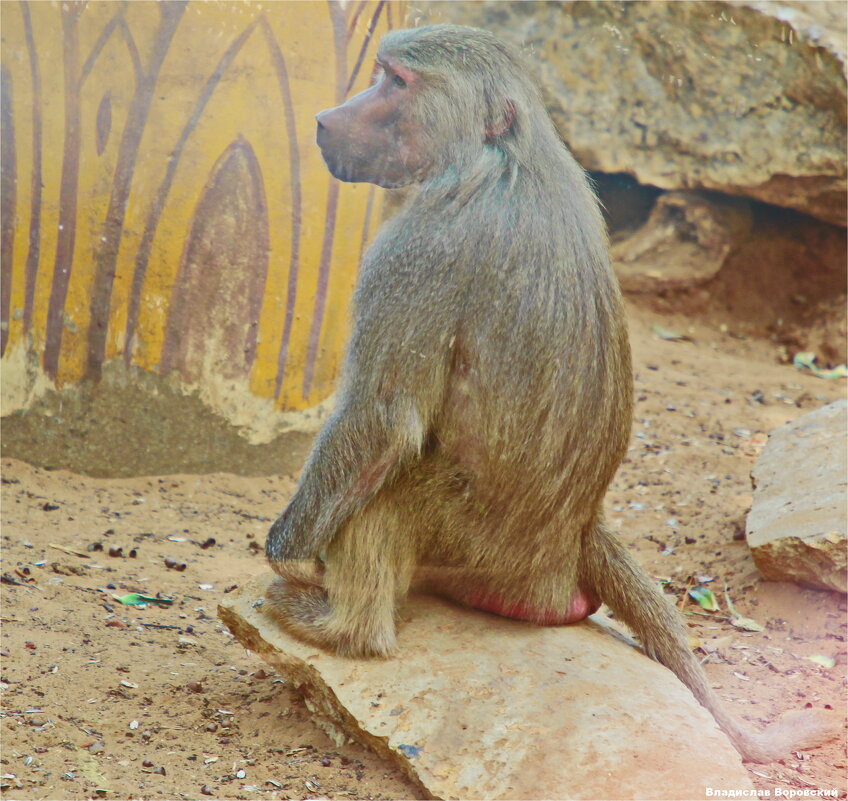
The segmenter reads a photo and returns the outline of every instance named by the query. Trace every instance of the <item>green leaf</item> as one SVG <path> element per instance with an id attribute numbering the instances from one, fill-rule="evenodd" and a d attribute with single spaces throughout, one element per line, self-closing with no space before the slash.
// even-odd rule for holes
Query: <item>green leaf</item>
<path id="1" fill-rule="evenodd" d="M 661 339 L 669 341 L 691 341 L 691 337 L 663 327 L 658 325 L 652 325 L 651 330 L 655 334 Z"/>
<path id="2" fill-rule="evenodd" d="M 173 603 L 173 599 L 156 597 L 139 593 L 130 593 L 123 596 L 112 595 L 114 599 L 125 605 L 136 606 L 141 606 L 149 604 L 153 604 L 161 606 L 169 606 Z"/>
<path id="3" fill-rule="evenodd" d="M 727 585 L 724 590 L 727 605 L 731 616 L 728 621 L 734 626 L 743 630 L 754 632 L 765 631 L 765 627 L 752 619 L 741 616 L 737 611 L 734 606 L 728 592 Z"/>
<path id="4" fill-rule="evenodd" d="M 793 359 L 793 365 L 800 369 L 809 369 L 812 374 L 820 378 L 827 379 L 835 379 L 848 377 L 848 364 L 842 364 L 832 369 L 819 368 L 815 363 L 817 358 L 815 352 L 805 351 L 796 353 Z"/>
<path id="5" fill-rule="evenodd" d="M 701 607 L 707 611 L 713 612 L 719 610 L 719 606 L 714 594 L 711 590 L 702 586 L 698 586 L 688 591 L 689 596 L 695 600 Z"/>
<path id="6" fill-rule="evenodd" d="M 816 356 L 814 352 L 803 351 L 805 352 L 797 352 L 793 358 L 793 365 L 799 368 L 811 368 L 816 360 Z"/>
<path id="7" fill-rule="evenodd" d="M 827 379 L 835 379 L 848 377 L 848 364 L 841 364 L 832 369 L 823 369 L 815 367 L 812 370 L 813 374 L 820 378 Z"/>
<path id="8" fill-rule="evenodd" d="M 806 658 L 809 659 L 808 660 L 820 665 L 825 668 L 830 669 L 835 666 L 836 662 L 834 658 L 821 654 L 817 654 Z"/>
<path id="9" fill-rule="evenodd" d="M 729 619 L 729 621 L 732 625 L 743 630 L 755 632 L 765 631 L 765 627 L 754 620 L 753 619 L 740 616 L 734 616 Z"/>

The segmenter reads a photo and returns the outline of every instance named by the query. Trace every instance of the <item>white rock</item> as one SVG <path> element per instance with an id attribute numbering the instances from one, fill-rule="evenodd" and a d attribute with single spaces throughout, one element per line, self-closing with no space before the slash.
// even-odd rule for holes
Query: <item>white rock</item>
<path id="1" fill-rule="evenodd" d="M 768 579 L 794 581 L 808 586 L 845 592 L 848 579 L 848 547 L 846 543 L 846 521 L 848 517 L 848 460 L 846 456 L 848 401 L 838 401 L 805 415 L 773 432 L 752 473 L 755 489 L 752 507 L 746 526 L 747 541 L 759 571 Z"/>

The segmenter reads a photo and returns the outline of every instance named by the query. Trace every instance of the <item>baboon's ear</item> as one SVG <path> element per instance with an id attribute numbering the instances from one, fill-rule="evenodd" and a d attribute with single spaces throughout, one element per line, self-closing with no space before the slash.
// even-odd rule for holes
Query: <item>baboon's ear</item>
<path id="1" fill-rule="evenodd" d="M 510 132 L 515 121 L 515 105 L 511 99 L 507 99 L 504 105 L 503 111 L 500 119 L 495 121 L 486 131 L 486 140 L 491 141 L 499 138 Z"/>

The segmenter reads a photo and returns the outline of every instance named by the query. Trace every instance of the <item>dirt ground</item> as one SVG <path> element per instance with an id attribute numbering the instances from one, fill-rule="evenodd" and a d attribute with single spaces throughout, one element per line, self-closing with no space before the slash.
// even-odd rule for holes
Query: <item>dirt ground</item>
<path id="1" fill-rule="evenodd" d="M 266 567 L 261 553 L 265 532 L 294 488 L 295 475 L 252 477 L 221 474 L 102 479 L 35 467 L 7 457 L 2 463 L 2 784 L 5 798 L 35 799 L 134 798 L 413 798 L 416 790 L 395 769 L 354 744 L 339 749 L 315 726 L 297 694 L 234 641 L 214 614 L 220 598 Z M 760 580 L 741 533 L 752 498 L 750 471 L 771 430 L 845 394 L 845 382 L 818 379 L 780 362 L 775 343 L 738 337 L 717 325 L 630 306 L 637 400 L 631 450 L 607 497 L 608 516 L 643 564 L 677 598 L 700 645 L 710 679 L 735 712 L 755 726 L 803 705 L 846 709 L 846 596 Z M 748 769 L 759 790 L 846 790 L 845 740 Z M 722 609 L 706 614 L 685 595 L 692 582 L 714 588 Z M 766 626 L 761 633 L 739 631 L 728 623 L 724 585 L 739 613 Z M 175 599 L 171 605 L 126 606 L 116 599 L 132 592 Z M 688 335 L 689 341 L 666 341 L 652 331 L 653 324 Z M 834 658 L 830 669 L 810 657 Z"/>

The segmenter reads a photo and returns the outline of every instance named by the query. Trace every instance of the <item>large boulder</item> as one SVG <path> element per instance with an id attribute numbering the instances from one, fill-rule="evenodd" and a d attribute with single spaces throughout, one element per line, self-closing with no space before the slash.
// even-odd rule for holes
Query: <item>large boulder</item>
<path id="1" fill-rule="evenodd" d="M 807 414 L 773 432 L 752 473 L 755 489 L 752 507 L 747 519 L 747 540 L 757 567 L 766 578 L 796 582 L 807 586 L 844 592 L 848 589 L 848 541 L 846 537 L 846 519 L 848 515 L 848 462 L 845 445 L 848 434 L 848 401 L 839 401 Z"/>
<path id="2" fill-rule="evenodd" d="M 354 660 L 336 657 L 288 636 L 262 612 L 261 600 L 271 577 L 266 575 L 218 607 L 219 615 L 240 642 L 301 688 L 318 724 L 338 742 L 352 737 L 396 764 L 418 783 L 424 797 L 475 799 L 667 799 L 704 798 L 709 789 L 753 793 L 752 785 L 737 753 L 711 717 L 672 673 L 649 659 L 600 621 L 549 629 L 465 609 L 435 598 L 413 597 L 400 614 L 398 656 L 389 660 Z"/>
<path id="3" fill-rule="evenodd" d="M 829 222 L 846 225 L 846 132 L 845 21 L 844 4 L 836 2 L 685 3 L 673 2 L 631 3 L 506 3 L 489 0 L 471 3 L 415 3 L 410 24 L 446 21 L 484 27 L 524 49 L 541 82 L 546 102 L 561 133 L 585 168 L 611 173 L 630 173 L 642 183 L 668 189 L 708 188 L 738 194 L 801 211 Z"/>

